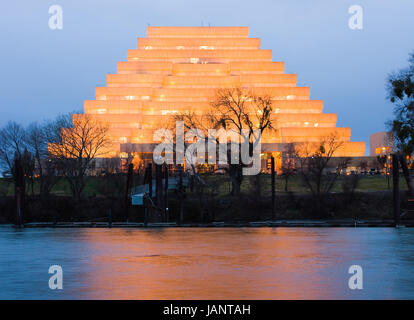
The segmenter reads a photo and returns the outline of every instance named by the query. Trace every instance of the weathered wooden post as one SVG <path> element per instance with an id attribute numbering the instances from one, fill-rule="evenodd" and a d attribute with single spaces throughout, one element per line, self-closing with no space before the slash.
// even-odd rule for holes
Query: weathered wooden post
<path id="1" fill-rule="evenodd" d="M 164 213 L 166 221 L 167 222 L 169 221 L 168 208 L 168 166 L 165 162 L 164 164 L 164 199 L 163 203 Z"/>
<path id="2" fill-rule="evenodd" d="M 271 156 L 271 194 L 272 200 L 271 198 L 272 204 L 272 220 L 276 219 L 275 218 L 275 202 L 276 198 L 275 191 L 275 160 L 273 156 Z"/>
<path id="3" fill-rule="evenodd" d="M 146 209 L 147 219 L 148 220 L 151 215 L 152 211 L 152 207 L 150 207 L 151 201 L 149 201 L 150 198 L 151 200 L 153 195 L 152 188 L 153 184 L 152 183 L 152 165 L 153 164 L 149 163 L 147 168 L 148 172 L 148 177 L 149 193 L 148 195 L 149 199 L 146 199 L 145 205 Z"/>
<path id="4" fill-rule="evenodd" d="M 179 201 L 179 215 L 180 213 L 179 220 L 180 224 L 184 223 L 183 222 L 183 170 L 182 166 L 180 166 L 179 173 L 178 189 Z"/>
<path id="5" fill-rule="evenodd" d="M 149 197 L 152 198 L 152 165 L 153 164 L 149 163 L 147 168 L 148 172 L 148 176 L 149 192 Z"/>
<path id="6" fill-rule="evenodd" d="M 126 218 L 127 223 L 129 219 L 130 203 L 130 190 L 132 182 L 133 176 L 133 165 L 132 163 L 128 165 L 127 179 L 126 186 L 125 199 L 126 217 Z"/>
<path id="7" fill-rule="evenodd" d="M 16 226 L 18 227 L 22 227 L 23 225 L 22 213 L 23 201 L 24 203 L 25 183 L 24 178 L 23 167 L 20 159 L 15 159 L 14 164 L 14 178 L 15 190 L 16 212 Z"/>
<path id="8" fill-rule="evenodd" d="M 158 206 L 160 206 L 160 201 L 159 196 L 161 187 L 159 182 L 160 175 L 160 171 L 159 173 L 160 166 L 157 164 L 155 164 L 155 204 Z"/>
<path id="9" fill-rule="evenodd" d="M 158 206 L 158 202 L 159 186 L 159 172 L 158 168 L 159 168 L 157 164 L 154 164 L 155 182 L 155 189 L 154 202 L 156 206 Z"/>
<path id="10" fill-rule="evenodd" d="M 20 227 L 24 226 L 22 224 L 22 214 L 21 195 L 21 191 L 20 187 L 17 187 L 16 190 L 16 226 L 20 228 Z"/>
<path id="11" fill-rule="evenodd" d="M 393 184 L 393 202 L 394 216 L 395 226 L 397 227 L 400 223 L 400 205 L 399 174 L 399 158 L 397 154 L 393 154 L 392 157 L 392 162 Z"/>
<path id="12" fill-rule="evenodd" d="M 109 208 L 108 213 L 108 227 L 111 228 L 112 226 L 112 208 Z"/>
<path id="13" fill-rule="evenodd" d="M 148 221 L 148 200 L 147 198 L 148 196 L 145 192 L 143 198 L 144 214 L 144 226 L 147 227 Z"/>
<path id="14" fill-rule="evenodd" d="M 164 212 L 162 208 L 162 199 L 163 199 L 162 195 L 163 191 L 162 184 L 162 169 L 161 165 L 157 164 L 155 164 L 155 181 L 156 185 L 155 194 L 155 203 L 157 208 L 160 209 L 161 215 L 161 220 L 163 221 L 165 220 L 164 216 Z"/>

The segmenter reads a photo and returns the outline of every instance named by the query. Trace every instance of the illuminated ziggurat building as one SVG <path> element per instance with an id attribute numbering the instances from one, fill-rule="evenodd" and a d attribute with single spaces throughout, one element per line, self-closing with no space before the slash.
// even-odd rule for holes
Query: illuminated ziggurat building
<path id="1" fill-rule="evenodd" d="M 124 150 L 132 150 L 148 159 L 155 144 L 160 142 L 153 142 L 153 134 L 155 130 L 166 126 L 167 120 L 174 114 L 191 111 L 199 113 L 208 110 L 217 89 L 241 86 L 250 89 L 256 94 L 269 94 L 273 100 L 272 124 L 277 130 L 265 134 L 262 139 L 262 148 L 265 158 L 269 158 L 270 154 L 280 152 L 286 143 L 296 142 L 317 141 L 322 137 L 334 133 L 344 141 L 343 146 L 335 152 L 335 156 L 363 156 L 365 151 L 365 142 L 350 142 L 351 129 L 336 127 L 336 114 L 322 113 L 323 100 L 310 100 L 310 87 L 296 87 L 297 75 L 284 73 L 284 63 L 272 61 L 272 51 L 260 49 L 260 38 L 248 38 L 249 31 L 248 27 L 147 27 L 147 38 L 138 38 L 138 49 L 128 50 L 127 61 L 117 63 L 117 74 L 107 74 L 107 87 L 96 87 L 96 100 L 85 100 L 83 112 L 108 124 L 110 128 L 109 134 L 112 145 L 107 157 L 125 156 Z M 82 113 L 73 117 L 83 117 Z"/>

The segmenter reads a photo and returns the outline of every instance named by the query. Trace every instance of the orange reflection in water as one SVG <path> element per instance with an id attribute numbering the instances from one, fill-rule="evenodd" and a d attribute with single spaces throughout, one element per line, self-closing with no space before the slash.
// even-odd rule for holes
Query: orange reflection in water
<path id="1" fill-rule="evenodd" d="M 342 279 L 337 283 L 331 279 L 339 276 L 332 269 L 332 264 L 339 264 L 341 255 L 336 250 L 338 243 L 331 243 L 325 239 L 324 234 L 320 229 L 260 228 L 251 229 L 247 228 L 199 229 L 176 228 L 166 229 L 134 230 L 130 229 L 88 230 L 83 234 L 84 248 L 90 253 L 86 268 L 89 272 L 83 273 L 84 281 L 89 285 L 83 289 L 83 298 L 122 299 L 305 299 L 334 298 L 338 288 L 345 290 L 346 281 Z M 341 275 L 346 276 L 344 269 L 340 268 Z"/>

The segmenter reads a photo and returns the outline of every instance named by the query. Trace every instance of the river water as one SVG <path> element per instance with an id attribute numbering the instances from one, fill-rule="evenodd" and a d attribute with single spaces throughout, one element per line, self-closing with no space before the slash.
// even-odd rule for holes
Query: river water
<path id="1" fill-rule="evenodd" d="M 0 299 L 7 299 L 414 299 L 414 229 L 410 228 L 189 228 L 143 229 L 58 229 L 46 228 L 17 230 L 8 226 L 0 226 Z M 363 290 L 351 290 L 347 284 L 351 275 L 347 271 L 352 264 L 362 266 Z M 60 265 L 63 271 L 63 290 L 50 290 L 48 283 L 51 276 L 48 272 L 50 265 Z"/>

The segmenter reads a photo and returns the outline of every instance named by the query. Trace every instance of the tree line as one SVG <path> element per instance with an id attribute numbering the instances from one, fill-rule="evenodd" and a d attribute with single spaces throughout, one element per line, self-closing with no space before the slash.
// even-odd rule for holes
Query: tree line
<path id="1" fill-rule="evenodd" d="M 72 194 L 79 200 L 85 187 L 85 176 L 95 158 L 104 155 L 100 154 L 108 144 L 107 132 L 109 128 L 86 114 L 78 118 L 73 112 L 65 115 L 60 115 L 52 120 L 41 123 L 35 122 L 25 127 L 13 121 L 9 121 L 5 126 L 0 129 L 0 166 L 3 177 L 13 177 L 17 165 L 21 166 L 24 177 L 33 193 L 34 180 L 38 181 L 39 195 L 43 198 L 47 197 L 53 188 L 60 179 L 64 178 L 68 181 Z"/>

